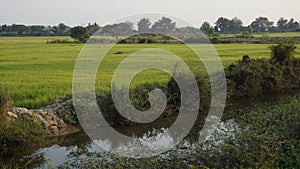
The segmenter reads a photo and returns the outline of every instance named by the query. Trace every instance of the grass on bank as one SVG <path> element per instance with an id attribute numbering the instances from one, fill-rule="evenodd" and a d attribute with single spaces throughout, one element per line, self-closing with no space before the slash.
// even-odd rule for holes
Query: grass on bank
<path id="1" fill-rule="evenodd" d="M 8 116 L 7 112 L 9 107 L 9 96 L 8 92 L 4 89 L 0 87 L 0 122 L 1 120 L 0 127 L 0 155 L 1 157 L 1 153 L 5 153 L 12 150 L 12 148 L 22 145 L 31 144 L 35 144 L 33 143 L 38 142 L 34 139 L 44 136 L 43 131 L 41 124 L 38 123 L 32 120 L 26 118 L 26 116 L 19 120 L 12 120 L 7 117 Z"/>

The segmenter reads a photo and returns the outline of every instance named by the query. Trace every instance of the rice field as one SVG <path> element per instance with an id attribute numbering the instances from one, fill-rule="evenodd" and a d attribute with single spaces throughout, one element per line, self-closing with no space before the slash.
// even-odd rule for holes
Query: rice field
<path id="1" fill-rule="evenodd" d="M 0 86 L 7 88 L 9 92 L 12 101 L 10 105 L 31 108 L 37 108 L 47 104 L 58 98 L 63 98 L 66 94 L 70 94 L 72 90 L 72 83 L 73 71 L 76 60 L 83 46 L 82 44 L 47 44 L 47 42 L 56 39 L 69 39 L 69 37 L 0 37 Z M 100 67 L 97 75 L 96 86 L 97 91 L 109 91 L 110 87 L 110 79 L 115 69 L 120 62 L 130 54 L 134 52 L 146 48 L 161 48 L 174 53 L 183 58 L 195 73 L 201 73 L 203 69 L 199 60 L 185 45 L 175 44 L 119 44 L 112 49 L 105 57 Z M 216 44 L 214 46 L 220 57 L 224 66 L 234 63 L 244 55 L 249 55 L 251 59 L 258 58 L 270 58 L 269 44 Z M 133 81 L 133 86 L 145 83 L 164 83 L 168 80 L 169 76 L 165 73 L 155 70 L 150 70 L 140 73 Z M 296 57 L 300 57 L 300 45 L 298 45 Z M 200 44 L 192 44 L 197 48 L 202 49 Z"/>

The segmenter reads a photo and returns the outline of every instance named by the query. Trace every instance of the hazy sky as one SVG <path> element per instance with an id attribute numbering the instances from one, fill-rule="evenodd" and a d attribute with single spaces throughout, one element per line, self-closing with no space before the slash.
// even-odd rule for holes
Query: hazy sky
<path id="1" fill-rule="evenodd" d="M 112 21 L 129 15 L 147 12 L 156 12 L 163 13 L 179 17 L 189 22 L 194 26 L 199 27 L 205 20 L 211 23 L 214 23 L 218 17 L 223 16 L 230 18 L 237 16 L 239 19 L 240 17 L 246 26 L 258 16 L 266 16 L 271 20 L 276 22 L 281 16 L 287 18 L 294 17 L 298 22 L 300 19 L 300 0 L 221 0 L 136 0 L 0 0 L 0 24 L 10 24 L 14 23 L 21 24 L 32 24 L 55 25 L 62 22 L 72 26 L 85 24 L 89 22 L 96 22 L 102 25 Z"/>

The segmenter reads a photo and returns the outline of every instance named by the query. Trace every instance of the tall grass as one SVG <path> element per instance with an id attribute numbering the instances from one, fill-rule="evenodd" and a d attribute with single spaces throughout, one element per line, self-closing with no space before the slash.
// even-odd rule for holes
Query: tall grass
<path id="1" fill-rule="evenodd" d="M 7 110 L 8 112 L 9 104 L 9 96 L 8 91 L 0 86 L 0 118 L 2 121 L 2 123 L 5 123 L 5 118 Z"/>

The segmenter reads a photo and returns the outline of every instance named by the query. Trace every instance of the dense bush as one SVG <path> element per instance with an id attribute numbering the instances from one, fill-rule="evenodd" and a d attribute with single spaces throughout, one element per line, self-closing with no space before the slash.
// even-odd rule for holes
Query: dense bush
<path id="1" fill-rule="evenodd" d="M 271 62 L 271 63 L 276 64 L 284 65 L 289 66 L 294 66 L 295 60 L 294 55 L 296 47 L 294 42 L 290 41 L 282 43 L 276 45 L 270 47 L 271 51 L 271 57 L 272 55 Z"/>
<path id="2" fill-rule="evenodd" d="M 73 44 L 80 43 L 78 41 L 74 41 L 66 39 L 54 39 L 56 40 L 48 41 L 47 40 L 47 44 Z"/>
<path id="3" fill-rule="evenodd" d="M 130 100 L 132 104 L 136 109 L 140 111 L 144 111 L 148 110 L 151 106 L 149 100 L 149 93 L 153 90 L 158 88 L 162 90 L 166 96 L 167 102 L 166 108 L 159 118 L 158 120 L 161 120 L 167 118 L 173 117 L 178 115 L 181 104 L 181 93 L 178 85 L 176 81 L 171 77 L 169 81 L 166 85 L 152 84 L 147 84 L 141 85 L 133 89 L 130 89 L 129 94 Z M 119 114 L 119 113 L 115 106 L 110 93 L 105 94 L 101 94 L 97 95 L 98 104 L 104 117 L 108 122 L 111 126 L 116 126 L 139 125 L 129 121 Z M 199 93 L 201 102 L 199 111 L 201 111 L 201 117 L 197 117 L 201 121 L 207 112 L 210 104 L 210 88 L 209 83 L 207 78 L 201 77 L 195 77 L 198 84 Z M 184 74 L 175 75 L 185 79 L 182 81 L 188 82 L 184 85 L 188 86 L 190 81 L 189 77 Z M 124 89 L 118 89 L 118 92 L 126 94 Z M 193 104 L 193 101 L 189 102 Z M 189 92 L 194 92 L 192 91 L 186 91 Z"/>
<path id="4" fill-rule="evenodd" d="M 166 109 L 160 117 L 160 118 L 164 118 L 173 116 L 177 114 L 179 110 L 178 107 L 180 107 L 180 94 L 177 93 L 176 89 L 172 88 L 172 90 L 176 90 L 173 94 L 171 91 L 171 89 L 166 86 L 157 85 L 157 87 L 154 87 L 152 83 L 152 85 L 145 84 L 130 90 L 129 96 L 132 104 L 137 110 L 141 111 L 145 111 L 149 109 L 151 105 L 150 106 L 149 97 L 149 92 L 157 88 L 160 88 L 166 95 L 167 100 L 168 100 Z M 97 100 L 102 113 L 104 117 L 108 122 L 110 125 L 115 126 L 134 125 L 138 125 L 137 123 L 131 122 L 127 120 L 127 119 L 120 115 L 114 104 L 112 97 L 110 93 L 106 93 L 108 94 L 101 94 L 97 95 Z M 123 93 L 124 93 L 125 96 L 125 90 L 120 88 L 118 92 Z"/>
<path id="5" fill-rule="evenodd" d="M 230 97 L 238 98 L 245 97 L 251 97 L 259 95 L 262 95 L 267 92 L 271 92 L 289 89 L 299 86 L 300 82 L 300 67 L 292 67 L 284 65 L 276 64 L 267 60 L 261 59 L 251 60 L 248 56 L 244 56 L 243 60 L 239 61 L 235 64 L 232 64 L 225 69 L 226 73 L 226 76 L 228 80 L 229 90 Z M 296 61 L 292 63 L 296 63 Z"/>

